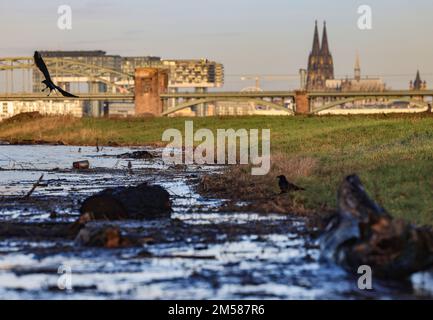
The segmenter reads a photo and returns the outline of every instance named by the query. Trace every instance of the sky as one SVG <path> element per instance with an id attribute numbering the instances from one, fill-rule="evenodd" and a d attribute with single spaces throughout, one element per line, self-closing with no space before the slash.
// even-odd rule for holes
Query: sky
<path id="1" fill-rule="evenodd" d="M 422 78 L 428 81 L 429 87 L 433 87 L 433 1 L 429 0 L 223 0 L 57 0 L 48 1 L 21 0 L 9 1 L 1 0 L 0 5 L 0 57 L 15 56 L 31 56 L 34 50 L 103 50 L 110 54 L 118 54 L 127 56 L 152 55 L 164 58 L 206 58 L 224 63 L 226 76 L 226 89 L 239 89 L 255 83 L 251 80 L 241 81 L 241 75 L 297 75 L 300 68 L 306 68 L 308 55 L 312 45 L 314 21 L 327 21 L 330 46 L 334 59 L 336 77 L 352 76 L 356 52 L 360 55 L 363 75 L 383 75 L 387 84 L 394 88 L 407 88 L 409 81 L 415 77 L 416 70 L 420 69 Z M 57 25 L 59 15 L 57 11 L 60 5 L 69 5 L 72 10 L 72 30 L 60 30 Z M 369 5 L 372 10 L 372 30 L 360 30 L 357 25 L 360 15 L 357 11 L 360 5 Z M 298 76 L 282 81 L 263 80 L 261 84 L 265 89 L 292 89 L 299 84 Z"/>

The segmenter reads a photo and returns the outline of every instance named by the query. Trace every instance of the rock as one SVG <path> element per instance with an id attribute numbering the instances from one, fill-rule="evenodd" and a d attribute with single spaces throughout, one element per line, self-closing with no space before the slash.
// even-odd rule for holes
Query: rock
<path id="1" fill-rule="evenodd" d="M 153 159 L 155 156 L 149 152 L 147 151 L 134 151 L 136 152 L 126 153 L 122 154 L 117 156 L 117 158 L 124 159 Z"/>
<path id="2" fill-rule="evenodd" d="M 85 160 L 83 161 L 78 161 L 73 163 L 73 168 L 77 170 L 88 170 L 90 167 L 90 165 L 89 161 Z"/>
<path id="3" fill-rule="evenodd" d="M 156 185 L 152 186 L 144 184 L 134 187 L 122 187 L 107 189 L 97 194 L 90 197 L 83 202 L 80 211 L 82 215 L 88 214 L 94 220 L 111 220 L 134 219 L 146 219 L 166 216 L 171 213 L 171 206 L 170 195 L 163 187 Z"/>
<path id="4" fill-rule="evenodd" d="M 414 273 L 433 267 L 433 229 L 426 227 L 416 227 L 402 220 L 395 219 L 368 196 L 360 180 L 355 174 L 346 178 L 339 189 L 338 198 L 338 212 L 330 221 L 320 239 L 323 258 L 331 259 L 349 271 L 355 274 L 360 266 L 367 265 L 372 268 L 374 276 L 382 278 L 405 278 Z"/>
<path id="5" fill-rule="evenodd" d="M 117 227 L 108 226 L 100 227 L 89 227 L 87 226 L 79 232 L 75 240 L 78 244 L 83 246 L 90 247 L 100 247 L 112 249 L 115 248 L 122 248 L 140 245 L 139 241 L 134 239 L 128 238 L 122 235 L 120 229 Z"/>

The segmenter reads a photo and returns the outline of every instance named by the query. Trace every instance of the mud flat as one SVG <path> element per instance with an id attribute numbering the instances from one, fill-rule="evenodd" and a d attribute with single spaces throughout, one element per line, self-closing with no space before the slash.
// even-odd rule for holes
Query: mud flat
<path id="1" fill-rule="evenodd" d="M 226 201 L 211 195 L 202 196 L 197 191 L 196 186 L 202 175 L 217 171 L 216 167 L 192 167 L 178 168 L 165 166 L 160 159 L 161 149 L 148 150 L 156 157 L 147 159 L 129 159 L 123 156 L 138 149 L 105 147 L 99 153 L 92 147 L 30 145 L 26 146 L 4 145 L 0 147 L 0 225 L 0 297 L 10 299 L 84 299 L 89 298 L 116 299 L 369 299 L 402 298 L 415 299 L 432 298 L 433 279 L 430 273 L 420 273 L 403 282 L 374 282 L 374 291 L 361 291 L 357 289 L 357 279 L 334 264 L 320 261 L 320 248 L 306 225 L 305 218 L 271 213 L 263 214 L 247 211 L 222 213 L 220 209 Z M 144 183 L 157 184 L 169 191 L 173 209 L 169 216 L 142 220 L 92 221 L 85 224 L 89 228 L 117 228 L 123 236 L 133 236 L 141 241 L 128 246 L 113 248 L 83 246 L 76 241 L 76 231 L 62 237 L 62 228 L 68 228 L 80 218 L 80 206 L 85 199 L 105 189 L 138 185 Z M 71 290 L 59 290 L 59 270 L 71 270 Z M 72 162 L 89 159 L 90 170 L 72 170 Z M 42 174 L 45 178 L 28 199 L 23 198 Z M 127 169 L 129 160 L 132 164 L 133 172 Z M 32 234 L 38 227 L 42 232 Z"/>

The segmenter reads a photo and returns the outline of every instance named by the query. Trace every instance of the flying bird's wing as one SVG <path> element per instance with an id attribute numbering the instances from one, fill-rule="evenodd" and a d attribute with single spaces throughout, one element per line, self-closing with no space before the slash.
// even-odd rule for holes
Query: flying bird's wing
<path id="1" fill-rule="evenodd" d="M 41 55 L 38 51 L 35 51 L 34 56 L 34 61 L 39 70 L 43 73 L 47 81 L 53 82 L 52 81 L 48 69 Z"/>
<path id="2" fill-rule="evenodd" d="M 64 90 L 58 86 L 56 86 L 56 89 L 65 97 L 75 98 L 79 98 L 79 97 L 72 94 Z"/>

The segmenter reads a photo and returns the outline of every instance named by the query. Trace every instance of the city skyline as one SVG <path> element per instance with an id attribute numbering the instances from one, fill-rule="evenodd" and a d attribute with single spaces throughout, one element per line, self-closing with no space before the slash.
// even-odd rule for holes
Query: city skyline
<path id="1" fill-rule="evenodd" d="M 281 83 L 261 82 L 266 86 L 298 85 L 299 80 L 296 76 L 300 68 L 306 68 L 313 34 L 312 29 L 315 20 L 327 22 L 329 41 L 334 60 L 336 77 L 353 76 L 356 53 L 360 54 L 362 75 L 382 76 L 389 87 L 408 88 L 410 80 L 415 80 L 416 71 L 420 70 L 422 79 L 427 81 L 428 85 L 433 82 L 433 46 L 428 40 L 428 31 L 433 29 L 433 22 L 429 17 L 433 4 L 428 1 L 369 1 L 373 12 L 373 30 L 359 30 L 357 26 L 358 14 L 357 9 L 363 3 L 359 1 L 344 2 L 328 1 L 326 8 L 320 7 L 321 2 L 316 0 L 296 1 L 290 4 L 276 0 L 268 2 L 239 0 L 233 3 L 225 0 L 214 3 L 189 0 L 178 3 L 166 1 L 125 1 L 121 4 L 114 1 L 68 1 L 73 13 L 73 29 L 66 32 L 57 28 L 57 7 L 65 3 L 58 1 L 44 2 L 36 7 L 31 1 L 25 0 L 18 3 L 0 4 L 0 17 L 4 25 L 0 32 L 3 41 L 0 47 L 1 56 L 30 55 L 34 49 L 57 50 L 103 50 L 111 54 L 130 55 L 154 55 L 169 59 L 196 58 L 207 58 L 223 63 L 226 71 L 226 89 L 251 85 L 253 81 L 241 81 L 240 76 L 244 74 L 266 74 L 293 75 L 293 80 L 281 80 Z"/>

